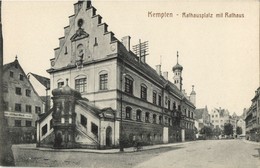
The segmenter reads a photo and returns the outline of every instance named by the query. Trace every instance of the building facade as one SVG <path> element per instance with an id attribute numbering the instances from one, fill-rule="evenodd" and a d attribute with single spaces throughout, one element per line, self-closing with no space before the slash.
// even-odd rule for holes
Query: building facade
<path id="1" fill-rule="evenodd" d="M 211 126 L 210 119 L 210 117 L 207 106 L 204 107 L 206 108 L 203 108 L 195 109 L 195 119 L 197 122 L 197 127 L 196 127 L 198 131 L 198 132 L 205 126 Z"/>
<path id="2" fill-rule="evenodd" d="M 246 115 L 245 121 L 246 123 L 246 137 L 248 140 L 259 141 L 260 141 L 260 87 L 255 91 L 255 95 L 254 97 L 251 101 L 252 103 L 249 109 L 247 110 Z"/>
<path id="3" fill-rule="evenodd" d="M 246 134 L 246 124 L 243 118 L 239 118 L 237 122 L 237 127 L 240 127 L 242 130 L 242 134 L 239 136 L 245 136 Z"/>
<path id="4" fill-rule="evenodd" d="M 229 112 L 228 110 L 219 108 L 219 109 L 216 108 L 212 110 L 210 116 L 211 123 L 213 124 L 214 128 L 218 128 L 217 127 L 223 130 L 224 130 L 224 125 L 225 123 L 229 123 L 230 119 Z"/>
<path id="5" fill-rule="evenodd" d="M 38 118 L 38 114 L 40 114 L 43 108 L 43 102 L 37 93 L 34 89 L 16 58 L 15 61 L 4 65 L 3 69 L 4 97 L 3 96 L 4 104 L 4 114 L 7 120 L 8 126 L 9 131 L 12 143 L 26 143 L 35 142 L 36 138 L 36 127 L 35 123 Z"/>
<path id="6" fill-rule="evenodd" d="M 55 49 L 55 57 L 50 60 L 51 64 L 51 68 L 46 71 L 50 74 L 51 90 L 63 90 L 66 85 L 80 93 L 82 99 L 78 97 L 75 101 L 75 119 L 76 135 L 69 135 L 57 127 L 50 128 L 50 122 L 54 117 L 55 111 L 62 109 L 64 102 L 56 103 L 56 98 L 53 99 L 53 109 L 38 121 L 40 133 L 47 124 L 47 130 L 44 135 L 41 132 L 38 137 L 38 141 L 40 145 L 51 143 L 50 137 L 56 139 L 60 136 L 63 142 L 68 137 L 73 138 L 74 146 L 80 145 L 88 147 L 89 145 L 103 147 L 117 146 L 119 143 L 119 137 L 123 137 L 130 142 L 136 139 L 141 140 L 149 144 L 174 142 L 194 139 L 194 115 L 195 105 L 182 92 L 182 72 L 183 68 L 178 62 L 173 68 L 174 83 L 169 81 L 167 72 L 161 73 L 161 65 L 158 65 L 155 70 L 148 65 L 145 61 L 133 53 L 130 49 L 130 36 L 124 37 L 121 42 L 115 37 L 113 32 L 109 31 L 107 24 L 102 22 L 102 17 L 96 13 L 96 9 L 92 6 L 91 1 L 80 1 L 73 5 L 75 14 L 69 17 L 71 23 L 64 28 L 64 37 L 59 38 L 59 47 Z M 196 94 L 193 88 L 192 97 L 192 101 L 196 102 Z M 91 138 L 94 133 L 97 138 Z M 97 125 L 92 127 L 91 123 Z M 84 128 L 84 124 L 89 126 Z M 72 124 L 75 120 L 71 119 Z"/>

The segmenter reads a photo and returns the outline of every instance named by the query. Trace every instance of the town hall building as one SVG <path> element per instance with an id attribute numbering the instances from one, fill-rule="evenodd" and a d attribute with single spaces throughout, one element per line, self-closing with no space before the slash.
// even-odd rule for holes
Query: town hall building
<path id="1" fill-rule="evenodd" d="M 102 22 L 102 17 L 96 13 L 96 9 L 92 6 L 91 1 L 78 1 L 74 6 L 74 14 L 69 17 L 69 25 L 64 28 L 64 37 L 59 37 L 59 47 L 54 49 L 55 55 L 50 61 L 51 66 L 47 71 L 50 75 L 50 89 L 52 92 L 52 108 L 41 117 L 37 123 L 37 141 L 38 146 L 49 146 L 60 148 L 101 148 L 118 147 L 120 135 L 130 143 L 137 139 L 147 143 L 147 144 L 168 143 L 180 141 L 191 140 L 195 139 L 194 128 L 194 114 L 196 98 L 196 94 L 194 89 L 188 97 L 182 90 L 183 81 L 182 74 L 183 68 L 178 62 L 178 58 L 179 54 L 177 52 L 177 63 L 173 68 L 173 83 L 168 80 L 168 72 L 161 72 L 161 65 L 158 65 L 155 70 L 146 63 L 144 58 L 140 58 L 130 50 L 130 36 L 123 37 L 121 41 L 117 39 L 112 31 L 108 31 L 108 25 Z"/>

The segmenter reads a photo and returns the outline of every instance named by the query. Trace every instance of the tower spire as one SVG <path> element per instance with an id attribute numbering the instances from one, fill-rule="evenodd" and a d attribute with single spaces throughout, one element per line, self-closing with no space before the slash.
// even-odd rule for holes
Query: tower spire
<path id="1" fill-rule="evenodd" d="M 178 50 L 177 52 L 177 65 L 178 63 L 178 56 L 179 58 Z"/>

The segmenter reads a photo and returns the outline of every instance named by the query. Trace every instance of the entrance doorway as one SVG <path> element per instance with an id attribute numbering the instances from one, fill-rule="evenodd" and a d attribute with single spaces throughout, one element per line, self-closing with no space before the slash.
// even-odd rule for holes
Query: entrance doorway
<path id="1" fill-rule="evenodd" d="M 112 145 L 112 129 L 109 125 L 106 129 L 106 145 L 107 147 L 111 147 Z"/>

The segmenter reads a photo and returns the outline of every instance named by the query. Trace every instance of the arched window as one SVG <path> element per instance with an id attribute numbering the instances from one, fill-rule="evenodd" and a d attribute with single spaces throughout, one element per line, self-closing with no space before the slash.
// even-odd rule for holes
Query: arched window
<path id="1" fill-rule="evenodd" d="M 125 92 L 131 94 L 132 96 L 133 92 L 133 78 L 131 76 L 127 75 L 125 78 Z"/>
<path id="2" fill-rule="evenodd" d="M 176 102 L 174 100 L 173 105 L 173 109 L 176 109 Z"/>
<path id="3" fill-rule="evenodd" d="M 164 122 L 165 120 L 165 125 L 168 125 L 168 118 L 166 116 L 165 118 Z"/>
<path id="4" fill-rule="evenodd" d="M 149 112 L 146 112 L 145 115 L 145 122 L 149 122 L 149 114 L 150 116 Z"/>
<path id="5" fill-rule="evenodd" d="M 153 114 L 153 123 L 156 123 L 156 116 L 157 118 L 156 114 Z"/>
<path id="6" fill-rule="evenodd" d="M 157 92 L 155 91 L 153 91 L 153 104 L 157 104 Z"/>
<path id="7" fill-rule="evenodd" d="M 168 110 L 170 110 L 170 107 L 171 103 L 170 99 L 168 99 Z"/>
<path id="8" fill-rule="evenodd" d="M 132 108 L 130 107 L 126 107 L 126 119 L 131 119 L 132 113 L 131 115 L 132 111 Z"/>
<path id="9" fill-rule="evenodd" d="M 107 90 L 108 88 L 108 75 L 107 71 L 101 71 L 99 74 L 99 89 L 102 90 Z"/>
<path id="10" fill-rule="evenodd" d="M 147 86 L 143 84 L 141 86 L 141 94 L 140 95 L 141 99 L 146 100 L 147 100 Z"/>
<path id="11" fill-rule="evenodd" d="M 159 116 L 159 124 L 162 124 L 162 116 Z"/>
<path id="12" fill-rule="evenodd" d="M 136 113 L 136 119 L 137 121 L 141 121 L 141 117 L 142 113 L 141 110 L 137 110 Z"/>
<path id="13" fill-rule="evenodd" d="M 160 95 L 158 95 L 158 105 L 161 106 L 162 106 L 162 96 Z"/>
<path id="14" fill-rule="evenodd" d="M 155 133 L 154 135 L 154 138 L 153 138 L 155 142 L 157 140 L 156 135 Z"/>

